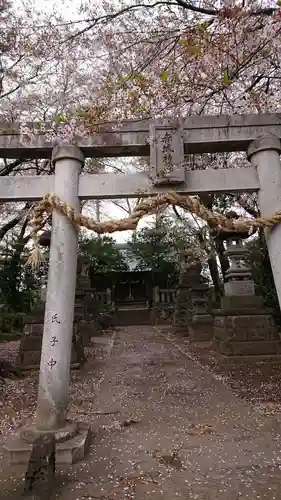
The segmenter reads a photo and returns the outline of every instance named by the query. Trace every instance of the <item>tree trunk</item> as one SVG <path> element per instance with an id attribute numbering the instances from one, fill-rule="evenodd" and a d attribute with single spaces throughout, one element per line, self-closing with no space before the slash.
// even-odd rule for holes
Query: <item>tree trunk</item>
<path id="1" fill-rule="evenodd" d="M 31 204 L 30 203 L 26 203 L 26 204 L 22 211 L 15 217 L 10 221 L 0 228 L 0 241 L 3 239 L 8 232 L 8 231 L 12 229 L 21 221 L 23 217 L 26 213 L 26 211 L 30 208 Z"/>
<path id="2" fill-rule="evenodd" d="M 211 255 L 208 260 L 208 263 L 210 272 L 213 282 L 215 293 L 215 295 L 216 301 L 220 301 L 221 295 L 221 282 L 218 267 L 216 256 L 217 255 Z M 210 210 L 212 210 L 214 201 L 214 194 L 201 194 L 200 197 L 200 202 L 205 205 L 204 206 Z M 218 250 L 218 249 L 217 245 L 215 245 L 219 258 L 221 264 L 221 256 Z"/>
<path id="3" fill-rule="evenodd" d="M 15 263 L 19 261 L 24 248 L 27 242 L 30 238 L 30 236 L 29 235 L 25 237 L 24 236 L 25 231 L 28 224 L 28 219 L 27 217 L 22 226 L 20 234 L 18 238 L 18 240 L 15 246 L 15 250 L 13 255 L 12 256 L 11 261 Z"/>
<path id="4" fill-rule="evenodd" d="M 229 263 L 228 259 L 224 256 L 225 249 L 223 243 L 224 242 L 220 240 L 216 240 L 218 241 L 215 241 L 217 253 L 219 258 L 220 263 L 223 276 L 224 279 L 225 275 L 226 272 L 229 268 Z"/>
<path id="5" fill-rule="evenodd" d="M 209 257 L 208 262 L 210 272 L 214 287 L 215 295 L 216 302 L 220 302 L 221 294 L 221 282 L 218 269 L 216 258 L 213 254 L 212 256 Z"/>

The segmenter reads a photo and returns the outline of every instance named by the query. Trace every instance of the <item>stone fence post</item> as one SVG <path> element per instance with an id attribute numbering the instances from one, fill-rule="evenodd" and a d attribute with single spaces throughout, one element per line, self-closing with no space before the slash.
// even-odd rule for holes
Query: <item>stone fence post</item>
<path id="1" fill-rule="evenodd" d="M 108 288 L 106 290 L 106 301 L 107 305 L 110 305 L 111 303 L 111 290 L 112 289 Z"/>
<path id="2" fill-rule="evenodd" d="M 154 304 L 158 304 L 160 300 L 159 291 L 159 286 L 155 286 L 153 289 L 153 300 Z"/>

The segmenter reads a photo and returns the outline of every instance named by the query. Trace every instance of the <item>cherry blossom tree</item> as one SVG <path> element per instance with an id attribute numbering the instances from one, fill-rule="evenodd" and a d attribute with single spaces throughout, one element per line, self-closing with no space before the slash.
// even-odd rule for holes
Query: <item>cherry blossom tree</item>
<path id="1" fill-rule="evenodd" d="M 99 30 L 99 35 L 108 53 L 108 69 L 103 81 L 104 96 L 110 102 L 112 119 L 119 119 L 171 116 L 187 116 L 191 114 L 242 114 L 280 111 L 280 43 L 281 13 L 279 3 L 253 0 L 245 1 L 209 2 L 205 1 L 191 2 L 174 0 L 158 2 L 129 1 L 106 4 L 91 17 L 91 7 L 87 11 L 87 24 L 82 31 L 76 30 L 75 36 L 86 35 L 91 38 L 93 30 Z M 216 168 L 248 165 L 244 156 L 236 153 L 220 155 L 198 155 L 188 158 L 188 168 Z M 251 216 L 259 215 L 255 197 L 246 195 L 228 195 L 224 200 L 223 205 L 234 204 Z M 211 209 L 219 202 L 214 195 L 206 202 Z"/>
<path id="2" fill-rule="evenodd" d="M 150 116 L 202 114 L 279 112 L 280 106 L 280 46 L 281 12 L 278 3 L 261 0 L 196 1 L 174 0 L 150 2 L 132 0 L 128 1 L 98 3 L 99 8 L 83 2 L 85 14 L 83 29 L 75 24 L 72 38 L 82 36 L 89 42 L 96 35 L 108 56 L 108 68 L 102 84 L 104 99 L 110 98 L 112 118 L 132 118 Z"/>
<path id="3" fill-rule="evenodd" d="M 176 0 L 157 1 L 123 0 L 72 3 L 64 1 L 61 8 L 52 3 L 50 9 L 35 8 L 31 0 L 24 0 L 20 9 L 5 0 L 0 0 L 0 87 L 1 119 L 5 121 L 21 121 L 22 141 L 32 141 L 34 135 L 24 123 L 35 120 L 40 130 L 46 130 L 49 142 L 74 142 L 86 134 L 93 134 L 109 122 L 134 118 L 173 116 L 187 116 L 191 114 L 220 114 L 280 112 L 280 42 L 281 16 L 279 3 L 263 0 L 200 0 L 196 1 Z M 225 167 L 245 165 L 245 157 L 236 153 L 224 155 L 197 155 L 189 158 L 187 168 Z M 8 175 L 24 171 L 28 175 L 52 172 L 49 162 L 22 162 L 15 160 L 2 163 L 0 175 Z M 122 163 L 107 164 L 87 161 L 86 168 L 93 172 L 102 169 L 126 171 Z M 246 210 L 254 207 L 250 198 L 243 195 L 238 202 Z M 120 206 L 129 212 L 131 205 L 118 202 Z"/>

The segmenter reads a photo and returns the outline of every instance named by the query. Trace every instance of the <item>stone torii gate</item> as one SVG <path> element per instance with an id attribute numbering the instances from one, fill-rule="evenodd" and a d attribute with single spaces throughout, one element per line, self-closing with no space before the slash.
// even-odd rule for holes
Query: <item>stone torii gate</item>
<path id="1" fill-rule="evenodd" d="M 22 146 L 17 128 L 13 126 L 13 133 L 2 132 L 0 139 L 0 158 L 38 159 L 51 158 L 55 166 L 55 176 L 30 176 L 0 177 L 0 201 L 16 201 L 39 200 L 47 193 L 53 193 L 80 212 L 80 199 L 108 199 L 146 197 L 169 190 L 175 190 L 182 194 L 241 192 L 259 192 L 261 215 L 268 216 L 281 209 L 281 166 L 280 161 L 281 141 L 281 117 L 276 115 L 247 116 L 191 117 L 176 123 L 168 120 L 151 122 L 145 121 L 126 122 L 120 128 L 108 126 L 106 131 L 83 139 L 77 146 L 67 145 L 53 147 L 47 143 L 43 134 L 38 133 L 31 146 Z M 62 436 L 72 438 L 75 432 L 67 423 L 68 397 L 77 257 L 77 231 L 67 218 L 55 211 L 53 215 L 48 281 L 35 428 L 24 436 L 27 442 L 33 442 L 30 437 L 42 432 L 55 432 L 58 442 Z M 151 177 L 144 173 L 128 174 L 109 174 L 79 175 L 85 157 L 150 156 Z M 184 158 L 185 153 L 225 152 L 245 150 L 252 165 L 246 168 L 194 171 L 185 171 Z M 266 236 L 278 297 L 281 305 L 281 226 L 277 226 Z M 15 456 L 18 444 L 8 447 L 12 461 L 19 461 Z M 2 130 L 11 130 L 11 126 L 1 125 Z M 170 167 L 163 171 L 163 164 Z"/>

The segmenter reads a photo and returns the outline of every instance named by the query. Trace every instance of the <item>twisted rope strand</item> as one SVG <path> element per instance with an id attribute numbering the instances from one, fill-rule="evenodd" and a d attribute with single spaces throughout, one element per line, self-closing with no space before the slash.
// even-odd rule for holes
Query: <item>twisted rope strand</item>
<path id="1" fill-rule="evenodd" d="M 255 219 L 229 219 L 224 215 L 211 211 L 201 204 L 197 198 L 181 195 L 175 192 L 169 192 L 157 195 L 138 203 L 135 209 L 129 217 L 117 220 L 111 220 L 104 222 L 98 222 L 91 218 L 78 213 L 69 205 L 61 200 L 58 196 L 51 194 L 46 194 L 33 210 L 31 224 L 32 228 L 31 235 L 34 242 L 34 250 L 27 262 L 34 267 L 38 267 L 40 259 L 39 231 L 44 225 L 44 214 L 51 214 L 55 209 L 70 220 L 77 228 L 82 227 L 100 234 L 107 233 L 112 233 L 118 231 L 135 230 L 140 220 L 145 216 L 154 214 L 160 209 L 166 208 L 170 205 L 175 205 L 199 217 L 209 224 L 210 227 L 231 232 L 235 231 L 242 232 L 264 228 L 271 228 L 281 222 L 281 210 L 268 217 L 259 217 Z"/>

